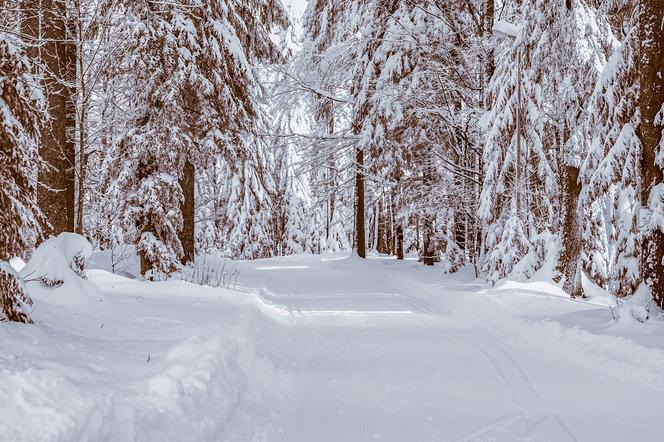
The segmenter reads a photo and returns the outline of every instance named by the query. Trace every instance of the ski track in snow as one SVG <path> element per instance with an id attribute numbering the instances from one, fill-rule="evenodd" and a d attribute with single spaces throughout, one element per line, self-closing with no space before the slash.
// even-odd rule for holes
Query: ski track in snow
<path id="1" fill-rule="evenodd" d="M 612 323 L 600 306 L 568 301 L 544 284 L 493 289 L 411 263 L 374 258 L 365 263 L 353 258 L 300 256 L 239 263 L 243 286 L 234 291 L 196 286 L 182 282 L 142 283 L 93 270 L 90 277 L 103 291 L 104 301 L 66 306 L 66 297 L 53 304 L 43 292 L 36 297 L 35 326 L 3 325 L 0 329 L 0 394 L 11 399 L 0 404 L 0 440 L 15 441 L 366 441 L 497 441 L 520 440 L 584 441 L 660 440 L 664 430 L 659 414 L 664 397 L 664 342 L 664 332 L 661 322 L 631 327 Z"/>

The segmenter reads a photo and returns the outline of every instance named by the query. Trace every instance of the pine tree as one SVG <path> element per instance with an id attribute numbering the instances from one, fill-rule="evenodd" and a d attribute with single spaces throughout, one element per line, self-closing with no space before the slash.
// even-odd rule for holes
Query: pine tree
<path id="1" fill-rule="evenodd" d="M 295 194 L 289 194 L 288 203 L 288 210 L 287 221 L 285 229 L 285 235 L 284 254 L 300 254 L 304 252 L 307 244 L 307 225 L 306 208 L 303 200 Z"/>
<path id="2" fill-rule="evenodd" d="M 550 233 L 562 227 L 559 235 L 563 241 L 563 251 L 559 268 L 565 277 L 565 287 L 573 296 L 580 292 L 578 233 L 580 223 L 576 208 L 580 188 L 576 177 L 583 149 L 579 144 L 582 138 L 573 136 L 584 117 L 583 110 L 605 61 L 605 52 L 610 43 L 610 30 L 599 24 L 593 10 L 582 1 L 570 0 L 564 6 L 554 8 L 543 0 L 528 0 L 512 13 L 520 28 L 515 40 L 503 43 L 496 56 L 496 66 L 490 94 L 491 107 L 484 119 L 486 138 L 484 153 L 485 174 L 479 216 L 487 223 L 484 234 L 486 253 L 484 268 L 492 282 L 515 271 L 526 276 L 532 275 L 550 252 L 551 244 L 547 243 Z M 562 194 L 563 219 L 559 219 L 555 208 Z"/>
<path id="3" fill-rule="evenodd" d="M 147 212 L 141 219 L 146 223 L 134 226 L 139 230 L 131 234 L 139 243 L 144 269 L 157 266 L 162 271 L 172 267 L 178 260 L 190 260 L 193 254 L 195 205 L 191 199 L 195 194 L 195 169 L 216 156 L 224 156 L 236 176 L 243 180 L 244 189 L 238 196 L 249 198 L 262 177 L 255 176 L 262 160 L 258 151 L 251 148 L 256 121 L 260 116 L 257 75 L 251 63 L 259 61 L 276 61 L 281 54 L 268 35 L 273 26 L 286 26 L 287 20 L 283 8 L 276 2 L 259 0 L 249 2 L 189 0 L 181 4 L 139 1 L 127 6 L 126 12 L 131 19 L 122 24 L 131 28 L 126 69 L 136 116 L 132 131 L 117 144 L 127 150 L 119 177 L 134 190 L 140 201 L 148 201 L 140 194 L 161 196 L 163 201 L 147 206 L 138 206 L 142 211 L 158 209 L 154 213 L 168 215 L 162 222 Z M 162 264 L 150 261 L 145 253 L 147 249 L 160 250 Z M 256 225 L 235 227 L 257 235 Z M 249 209 L 254 202 L 247 199 L 234 207 Z M 236 216 L 235 221 L 251 220 L 254 214 Z M 132 211 L 135 206 L 126 201 L 121 206 Z M 262 255 L 268 246 L 260 246 Z M 125 226 L 131 233 L 133 226 Z M 255 257 L 256 250 L 248 254 Z"/>
<path id="4" fill-rule="evenodd" d="M 636 217 L 638 177 L 641 142 L 637 134 L 640 116 L 638 107 L 639 87 L 638 68 L 639 40 L 637 23 L 631 21 L 627 27 L 627 34 L 619 46 L 615 49 L 599 77 L 588 105 L 588 114 L 580 129 L 580 140 L 588 140 L 580 172 L 583 185 L 579 206 L 583 208 L 585 222 L 583 228 L 583 255 L 584 268 L 595 282 L 617 296 L 625 296 L 634 292 L 640 278 L 638 259 L 639 252 L 638 233 Z"/>
<path id="5" fill-rule="evenodd" d="M 39 220 L 40 212 L 35 202 L 36 187 L 34 181 L 34 174 L 40 163 L 37 152 L 40 123 L 44 120 L 43 101 L 34 91 L 39 91 L 31 76 L 31 70 L 25 53 L 8 34 L 0 32 L 0 117 L 0 182 L 0 321 L 30 322 L 26 308 L 32 304 L 25 288 L 18 276 L 8 264 L 8 260 L 25 252 L 31 240 L 39 231 Z"/>

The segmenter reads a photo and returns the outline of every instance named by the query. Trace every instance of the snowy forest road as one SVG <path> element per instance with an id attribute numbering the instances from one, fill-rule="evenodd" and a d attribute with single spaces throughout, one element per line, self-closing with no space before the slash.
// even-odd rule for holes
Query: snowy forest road
<path id="1" fill-rule="evenodd" d="M 415 261 L 400 262 L 375 256 L 365 261 L 343 255 L 310 255 L 228 263 L 210 258 L 207 264 L 239 272 L 236 290 L 197 285 L 177 280 L 149 282 L 117 276 L 103 269 L 89 269 L 89 282 L 33 293 L 35 326 L 8 326 L 0 329 L 0 395 L 12 399 L 0 404 L 0 441 L 214 442 L 219 441 L 417 441 L 661 441 L 664 427 L 660 414 L 664 396 L 664 323 L 615 323 L 606 307 L 594 301 L 572 302 L 552 283 L 507 281 L 492 289 L 476 282 L 471 274 L 444 275 L 437 267 L 428 268 Z"/>
<path id="2" fill-rule="evenodd" d="M 463 286 L 476 290 L 471 284 L 439 286 L 429 271 L 404 264 L 400 270 L 395 262 L 375 260 L 358 272 L 352 259 L 333 263 L 317 258 L 287 258 L 279 265 L 251 265 L 243 270 L 256 285 L 253 291 L 269 315 L 277 320 L 268 328 L 261 323 L 256 350 L 289 379 L 289 386 L 263 434 L 271 441 L 360 441 L 369 440 L 414 441 L 527 440 L 623 440 L 639 433 L 638 440 L 657 440 L 664 425 L 655 425 L 658 393 L 609 380 L 557 350 L 543 345 L 516 345 L 502 332 L 493 329 L 501 324 L 490 319 L 497 316 L 526 335 L 529 329 L 497 302 L 487 301 L 477 292 L 474 301 L 457 289 Z M 625 410 L 625 402 L 640 410 Z M 646 404 L 651 403 L 655 409 L 648 411 Z"/>

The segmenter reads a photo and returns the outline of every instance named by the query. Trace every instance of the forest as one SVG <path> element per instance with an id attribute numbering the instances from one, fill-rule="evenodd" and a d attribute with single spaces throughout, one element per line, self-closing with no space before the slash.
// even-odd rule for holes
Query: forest
<path id="1" fill-rule="evenodd" d="M 0 0 L 0 441 L 102 441 L 522 440 L 662 440 L 661 406 L 664 387 L 664 0 Z"/>
<path id="2" fill-rule="evenodd" d="M 312 0 L 303 18 L 294 24 L 280 0 L 177 1 L 171 2 L 102 0 L 3 0 L 0 33 L 2 72 L 2 260 L 28 255 L 41 240 L 67 231 L 82 234 L 99 250 L 133 245 L 140 257 L 140 274 L 153 278 L 171 273 L 205 251 L 241 260 L 352 249 L 362 258 L 369 250 L 399 258 L 416 253 L 424 265 L 438 263 L 447 273 L 472 265 L 477 276 L 493 283 L 510 275 L 532 276 L 546 261 L 556 261 L 557 277 L 571 297 L 583 297 L 582 274 L 618 298 L 631 295 L 642 287 L 660 308 L 664 307 L 664 202 L 662 128 L 664 33 L 659 25 L 664 7 L 658 0 L 513 0 L 470 0 L 455 2 L 439 0 Z M 10 316 L 17 284 L 5 269 L 1 275 L 5 314 Z"/>

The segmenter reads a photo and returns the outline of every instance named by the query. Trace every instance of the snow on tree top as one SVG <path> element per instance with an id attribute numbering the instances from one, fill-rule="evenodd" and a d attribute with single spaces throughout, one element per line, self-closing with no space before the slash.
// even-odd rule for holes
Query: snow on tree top
<path id="1" fill-rule="evenodd" d="M 517 26 L 513 24 L 503 20 L 499 20 L 494 23 L 492 30 L 495 34 L 499 34 L 500 36 L 504 36 L 516 38 L 519 30 Z"/>

